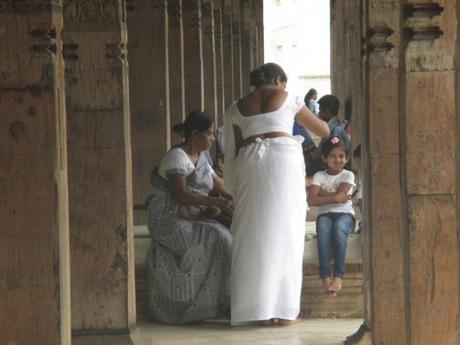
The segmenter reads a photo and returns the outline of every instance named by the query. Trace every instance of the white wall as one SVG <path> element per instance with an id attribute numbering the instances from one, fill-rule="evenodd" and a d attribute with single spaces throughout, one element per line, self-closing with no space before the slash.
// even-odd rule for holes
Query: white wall
<path id="1" fill-rule="evenodd" d="M 319 97 L 330 92 L 330 7 L 329 0 L 264 0 L 264 16 L 265 62 L 275 62 L 281 65 L 288 75 L 288 91 L 303 96 L 311 87 L 318 89 Z"/>

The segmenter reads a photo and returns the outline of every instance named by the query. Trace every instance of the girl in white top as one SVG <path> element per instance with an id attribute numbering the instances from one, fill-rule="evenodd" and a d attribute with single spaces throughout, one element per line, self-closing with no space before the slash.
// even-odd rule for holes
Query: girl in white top
<path id="1" fill-rule="evenodd" d="M 327 165 L 327 170 L 317 172 L 314 176 L 308 192 L 308 204 L 314 206 L 319 206 L 319 215 L 316 221 L 317 242 L 320 270 L 320 274 L 326 294 L 333 296 L 342 288 L 348 235 L 353 231 L 355 224 L 354 212 L 351 201 L 352 189 L 355 185 L 353 172 L 342 169 L 350 158 L 350 143 L 342 141 L 337 137 L 332 137 L 323 143 L 320 154 Z M 334 275 L 332 278 L 329 266 L 329 259 L 333 247 L 335 255 Z"/>
<path id="2" fill-rule="evenodd" d="M 300 321 L 299 315 L 301 291 L 306 209 L 305 172 L 301 139 L 291 136 L 294 120 L 323 138 L 329 135 L 329 127 L 306 108 L 302 99 L 290 95 L 284 90 L 287 79 L 282 67 L 268 62 L 250 73 L 250 80 L 254 90 L 230 106 L 224 117 L 224 146 L 225 150 L 224 181 L 226 188 L 234 196 L 235 208 L 231 229 L 233 234 L 231 283 L 231 324 L 236 325 L 252 321 L 270 325 L 276 323 L 286 325 Z"/>

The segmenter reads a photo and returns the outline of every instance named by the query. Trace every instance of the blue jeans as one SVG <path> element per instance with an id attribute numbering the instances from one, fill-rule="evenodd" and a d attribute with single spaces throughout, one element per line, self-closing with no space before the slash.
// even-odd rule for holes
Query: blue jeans
<path id="1" fill-rule="evenodd" d="M 320 268 L 320 277 L 325 278 L 330 277 L 329 260 L 332 248 L 334 248 L 335 257 L 334 274 L 335 277 L 343 277 L 345 270 L 345 259 L 347 247 L 347 243 L 348 235 L 353 231 L 355 224 L 355 219 L 353 215 L 349 213 L 334 213 L 331 212 L 319 215 L 316 221 L 317 241 L 317 245 Z"/>

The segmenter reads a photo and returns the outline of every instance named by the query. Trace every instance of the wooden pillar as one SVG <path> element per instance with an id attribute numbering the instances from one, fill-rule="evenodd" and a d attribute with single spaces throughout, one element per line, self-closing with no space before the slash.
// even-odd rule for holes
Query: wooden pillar
<path id="1" fill-rule="evenodd" d="M 241 21 L 240 0 L 232 0 L 232 19 L 233 41 L 233 67 L 234 89 L 234 96 L 235 100 L 240 98 L 242 95 L 242 68 L 241 64 L 242 59 L 241 42 Z"/>
<path id="2" fill-rule="evenodd" d="M 339 113 L 339 117 L 343 118 L 343 111 L 346 97 L 345 95 L 348 81 L 345 78 L 347 66 L 346 59 L 346 43 L 347 35 L 344 22 L 345 20 L 345 13 L 346 1 L 331 0 L 331 37 L 338 38 L 331 41 L 331 92 L 339 99 L 341 108 Z"/>
<path id="3" fill-rule="evenodd" d="M 214 26 L 215 48 L 216 76 L 216 89 L 217 109 L 216 113 L 217 119 L 216 125 L 221 126 L 223 123 L 223 115 L 225 111 L 224 77 L 224 69 L 223 46 L 222 6 L 221 0 L 214 2 Z"/>
<path id="4" fill-rule="evenodd" d="M 252 46 L 253 42 L 251 35 L 253 26 L 251 25 L 253 22 L 253 1 L 240 0 L 241 18 L 241 74 L 242 94 L 246 94 L 250 89 L 249 78 L 249 74 L 253 68 L 253 55 L 254 51 Z"/>
<path id="5" fill-rule="evenodd" d="M 203 56 L 203 66 L 207 66 L 203 70 L 203 74 L 204 104 L 204 108 L 210 115 L 214 117 L 214 122 L 217 123 L 217 109 L 216 64 L 216 52 L 214 26 L 214 6 L 212 0 L 204 0 L 202 3 L 201 19 Z"/>
<path id="6" fill-rule="evenodd" d="M 255 14 L 257 38 L 257 60 L 256 67 L 261 65 L 265 62 L 264 55 L 264 39 L 263 8 L 263 4 L 264 0 L 254 0 L 255 2 Z"/>
<path id="7" fill-rule="evenodd" d="M 133 171 L 133 190 L 134 204 L 136 208 L 142 208 L 147 196 L 151 194 L 150 177 L 150 172 L 160 161 L 170 146 L 171 141 L 170 130 L 170 120 L 168 40 L 168 20 L 166 4 L 166 0 L 137 0 L 132 2 L 128 15 L 128 40 L 130 79 L 129 89 L 130 95 L 131 128 Z"/>
<path id="8" fill-rule="evenodd" d="M 399 116 L 402 92 L 401 87 L 401 61 L 400 57 L 401 41 L 401 24 L 400 15 L 401 9 L 397 0 L 386 5 L 378 1 L 370 0 L 369 5 L 368 23 L 369 33 L 367 47 L 369 51 L 368 72 L 368 103 L 367 136 L 363 159 L 366 169 L 365 185 L 369 186 L 365 200 L 365 215 L 368 220 L 371 267 L 370 277 L 372 300 L 371 318 L 372 322 L 371 326 L 374 339 L 378 339 L 383 344 L 409 344 L 409 325 L 407 315 L 408 294 L 405 276 L 407 262 L 405 245 L 407 238 L 407 221 L 404 197 L 404 186 L 399 182 L 402 173 L 400 163 L 401 158 L 400 153 L 400 120 Z"/>
<path id="9" fill-rule="evenodd" d="M 59 1 L 9 2 L 0 3 L 0 35 L 3 39 L 0 54 L 0 107 L 2 111 L 0 118 L 0 219 L 1 229 L 0 254 L 0 342 L 4 344 L 29 344 L 70 345 L 71 340 L 70 313 L 70 282 L 68 218 L 66 130 L 63 64 L 61 50 L 62 6 Z"/>
<path id="10" fill-rule="evenodd" d="M 204 110 L 204 97 L 203 50 L 201 26 L 201 0 L 183 0 L 183 14 L 184 36 L 184 67 L 185 89 L 185 107 L 186 113 L 196 109 Z"/>
<path id="11" fill-rule="evenodd" d="M 258 38 L 257 21 L 256 21 L 258 10 L 257 6 L 258 6 L 257 0 L 252 0 L 250 12 L 249 29 L 250 38 L 251 54 L 251 64 L 250 71 L 251 71 L 258 67 L 259 63 L 259 55 Z M 249 79 L 248 82 L 249 84 Z"/>
<path id="12" fill-rule="evenodd" d="M 171 125 L 180 123 L 184 120 L 185 114 L 185 95 L 184 72 L 184 47 L 182 15 L 182 0 L 168 0 L 168 23 L 169 27 L 168 36 L 169 62 L 170 103 L 170 111 Z M 175 145 L 181 141 L 180 135 L 171 131 L 171 145 Z"/>
<path id="13" fill-rule="evenodd" d="M 126 49 L 127 35 L 122 0 L 106 3 L 101 7 L 94 3 L 88 6 L 77 0 L 64 0 L 64 57 L 66 61 L 66 87 L 69 159 L 69 197 L 72 281 L 72 327 L 76 342 L 87 343 L 77 336 L 104 333 L 128 333 L 135 324 L 132 206 L 130 128 Z"/>
<path id="14" fill-rule="evenodd" d="M 224 87 L 225 103 L 225 108 L 227 108 L 232 104 L 235 99 L 234 82 L 234 72 L 233 45 L 232 12 L 232 0 L 222 0 L 222 28 L 223 50 Z"/>
<path id="15" fill-rule="evenodd" d="M 368 77 L 369 103 L 367 164 L 369 168 L 366 185 L 369 189 L 370 237 L 372 261 L 371 279 L 373 344 L 397 344 L 408 345 L 457 344 L 459 340 L 459 265 L 458 222 L 459 170 L 458 145 L 459 127 L 457 58 L 458 44 L 458 14 L 455 1 L 420 2 L 416 1 L 397 1 L 385 2 L 369 0 L 368 46 L 370 50 Z"/>

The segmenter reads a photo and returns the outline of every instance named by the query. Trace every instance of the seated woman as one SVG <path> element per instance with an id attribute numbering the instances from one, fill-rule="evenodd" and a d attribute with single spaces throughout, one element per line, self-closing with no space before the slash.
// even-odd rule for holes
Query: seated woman
<path id="1" fill-rule="evenodd" d="M 148 277 L 149 308 L 151 319 L 172 324 L 180 324 L 219 316 L 228 315 L 230 303 L 230 273 L 232 237 L 229 228 L 216 220 L 223 210 L 227 214 L 231 213 L 233 206 L 230 195 L 223 190 L 223 181 L 215 174 L 206 157 L 205 151 L 210 148 L 214 140 L 212 120 L 205 112 L 192 111 L 187 117 L 184 123 L 173 127 L 176 132 L 180 132 L 184 138 L 183 142 L 168 152 L 152 175 L 153 194 L 148 203 L 148 225 L 152 240 L 147 260 Z"/>

